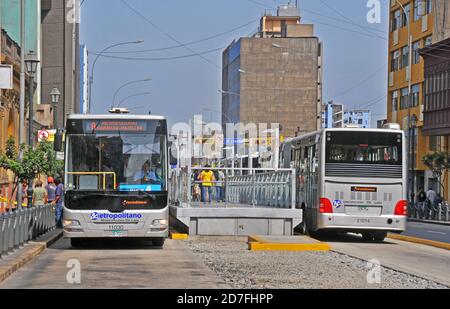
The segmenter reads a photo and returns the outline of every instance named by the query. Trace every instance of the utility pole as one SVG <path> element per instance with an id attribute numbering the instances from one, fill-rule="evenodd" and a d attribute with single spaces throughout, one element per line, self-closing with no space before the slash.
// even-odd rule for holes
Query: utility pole
<path id="1" fill-rule="evenodd" d="M 23 153 L 20 147 L 24 142 L 25 113 L 25 57 L 25 0 L 20 0 L 20 25 L 21 41 L 20 45 L 21 51 L 20 79 L 20 92 L 19 115 L 19 159 L 22 160 L 23 158 Z M 21 209 L 22 207 L 22 183 L 19 181 L 17 192 L 17 200 L 18 208 Z"/>

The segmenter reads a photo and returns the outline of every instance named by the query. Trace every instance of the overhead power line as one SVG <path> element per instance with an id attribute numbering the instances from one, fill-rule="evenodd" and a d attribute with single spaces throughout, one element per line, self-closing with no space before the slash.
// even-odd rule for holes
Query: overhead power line
<path id="1" fill-rule="evenodd" d="M 201 53 L 198 53 L 194 50 L 183 43 L 154 23 L 147 17 L 141 13 L 127 2 L 128 1 L 122 0 L 120 1 L 130 10 L 140 17 L 154 28 L 164 35 L 169 38 L 173 41 L 180 45 L 184 48 L 193 53 L 211 65 L 217 68 L 221 69 L 221 67 L 215 63 L 204 57 L 203 57 Z"/>
<path id="2" fill-rule="evenodd" d="M 164 47 L 149 49 L 144 50 L 124 51 L 114 51 L 104 53 L 106 54 L 118 54 L 139 53 L 152 52 L 159 51 L 163 51 L 173 49 L 181 48 L 181 47 L 193 45 L 207 41 L 218 37 L 226 35 L 246 27 L 255 22 L 259 20 L 260 19 L 254 19 L 254 20 L 224 32 L 223 32 L 197 40 L 189 42 L 182 44 L 175 45 Z"/>
<path id="3" fill-rule="evenodd" d="M 191 54 L 182 55 L 178 56 L 164 57 L 134 57 L 116 56 L 110 55 L 100 54 L 100 57 L 115 59 L 125 60 L 142 61 L 154 61 L 173 60 L 187 58 L 199 56 L 212 53 L 221 50 L 222 50 L 226 47 L 219 47 L 221 48 L 217 48 L 201 52 L 195 52 Z M 95 55 L 99 55 L 99 53 L 91 53 Z"/>

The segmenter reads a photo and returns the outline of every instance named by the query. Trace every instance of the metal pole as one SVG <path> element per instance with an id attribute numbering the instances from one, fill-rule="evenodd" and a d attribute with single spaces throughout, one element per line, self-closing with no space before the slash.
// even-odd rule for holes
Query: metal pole
<path id="1" fill-rule="evenodd" d="M 396 0 L 397 3 L 401 8 L 406 19 L 408 31 L 408 45 L 409 53 L 407 77 L 408 85 L 408 112 L 407 127 L 409 134 L 408 139 L 408 143 L 410 147 L 411 145 L 411 102 L 412 80 L 412 39 L 410 25 L 410 17 L 402 4 L 399 0 Z M 411 169 L 412 160 L 410 160 L 408 169 L 409 169 L 408 186 L 412 184 L 409 180 L 409 177 L 411 177 L 412 167 Z M 407 191 L 408 195 L 413 192 L 411 187 Z"/>
<path id="2" fill-rule="evenodd" d="M 25 113 L 25 50 L 25 0 L 21 0 L 20 5 L 21 41 L 21 54 L 20 77 L 20 91 L 19 114 L 19 145 L 23 144 L 24 142 Z M 22 183 L 19 181 L 17 188 L 17 200 L 18 208 L 21 209 L 22 207 Z M 19 146 L 19 160 L 23 160 L 23 153 Z"/>
<path id="3" fill-rule="evenodd" d="M 53 129 L 57 130 L 58 129 L 57 120 L 57 103 L 53 103 Z"/>
<path id="4" fill-rule="evenodd" d="M 34 79 L 33 75 L 30 75 L 29 82 L 29 121 L 28 140 L 28 144 L 31 150 L 33 147 L 33 130 L 34 108 L 33 96 L 34 88 Z M 32 207 L 33 185 L 33 179 L 29 179 L 28 184 L 27 196 L 28 200 L 27 206 L 28 208 Z"/>

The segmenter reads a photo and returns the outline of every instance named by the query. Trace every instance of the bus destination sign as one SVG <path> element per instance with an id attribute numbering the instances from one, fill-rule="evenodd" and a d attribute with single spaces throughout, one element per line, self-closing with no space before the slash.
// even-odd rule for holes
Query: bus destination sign
<path id="1" fill-rule="evenodd" d="M 127 132 L 147 132 L 147 123 L 144 121 L 127 121 L 119 120 L 121 121 L 115 120 L 94 120 L 85 122 L 85 128 L 87 131 L 106 132 L 116 131 Z"/>

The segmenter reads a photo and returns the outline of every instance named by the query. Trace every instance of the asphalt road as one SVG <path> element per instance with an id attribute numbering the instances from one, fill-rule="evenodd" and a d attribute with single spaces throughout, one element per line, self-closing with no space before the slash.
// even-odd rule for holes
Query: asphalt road
<path id="1" fill-rule="evenodd" d="M 35 259 L 19 270 L 0 285 L 0 289 L 33 288 L 54 288 L 69 289 L 86 288 L 90 289 L 103 288 L 141 288 L 194 289 L 225 288 L 229 287 L 221 279 L 198 259 L 186 245 L 180 241 L 167 240 L 164 249 L 152 247 L 150 243 L 137 242 L 129 244 L 109 241 L 100 246 L 72 249 L 66 239 L 61 239 Z M 76 273 L 79 265 L 80 277 Z M 75 281 L 80 278 L 80 285 Z"/>
<path id="2" fill-rule="evenodd" d="M 450 251 L 429 246 L 391 239 L 387 239 L 382 243 L 378 243 L 364 242 L 359 235 L 349 234 L 341 234 L 333 236 L 323 237 L 319 239 L 330 244 L 333 251 L 341 253 L 367 261 L 374 259 L 378 260 L 382 266 L 427 279 L 443 284 L 450 287 Z"/>
<path id="3" fill-rule="evenodd" d="M 450 243 L 450 225 L 442 225 L 417 222 L 408 222 L 406 232 L 402 233 L 403 235 L 421 238 L 431 240 L 448 243 Z"/>

